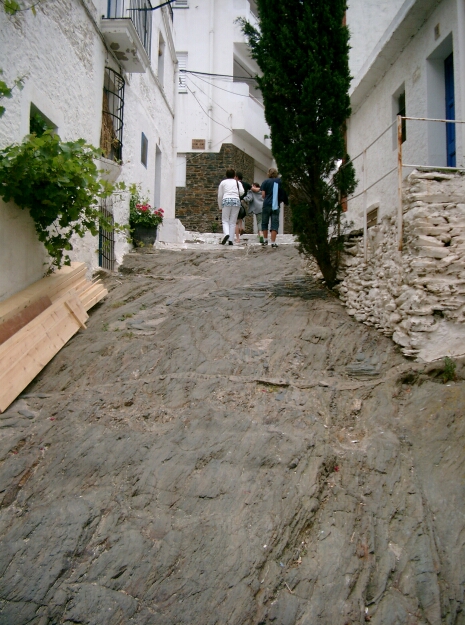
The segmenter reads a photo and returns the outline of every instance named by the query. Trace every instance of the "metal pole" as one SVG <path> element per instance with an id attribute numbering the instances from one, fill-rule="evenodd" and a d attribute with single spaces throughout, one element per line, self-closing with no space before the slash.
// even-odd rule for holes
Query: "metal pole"
<path id="1" fill-rule="evenodd" d="M 366 191 L 367 183 L 366 185 L 367 179 L 367 175 L 366 168 L 367 170 L 366 155 L 366 148 L 363 153 L 363 187 L 364 201 L 363 206 L 364 204 L 364 262 L 367 263 L 367 234 L 368 230 L 367 225 L 367 189 Z"/>
<path id="2" fill-rule="evenodd" d="M 397 220 L 398 250 L 402 252 L 403 240 L 403 213 L 402 190 L 402 173 L 403 169 L 402 162 L 402 115 L 397 115 L 397 129 L 398 151 L 398 216 Z"/>

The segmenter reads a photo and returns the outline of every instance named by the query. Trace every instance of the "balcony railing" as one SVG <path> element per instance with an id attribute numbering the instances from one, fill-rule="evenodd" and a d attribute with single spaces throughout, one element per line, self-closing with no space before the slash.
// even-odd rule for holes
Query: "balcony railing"
<path id="1" fill-rule="evenodd" d="M 152 6 L 149 0 L 107 0 L 107 19 L 117 19 L 126 18 L 131 19 L 142 44 L 150 59 L 151 53 L 152 27 L 152 13 L 150 10 Z"/>

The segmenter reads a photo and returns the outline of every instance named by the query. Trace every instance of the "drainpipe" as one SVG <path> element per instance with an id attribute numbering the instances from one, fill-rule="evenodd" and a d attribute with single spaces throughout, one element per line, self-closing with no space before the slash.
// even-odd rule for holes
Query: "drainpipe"
<path id="1" fill-rule="evenodd" d="M 174 66 L 173 85 L 173 109 L 172 138 L 172 146 L 173 150 L 172 155 L 173 162 L 172 171 L 172 177 L 173 177 L 171 186 L 174 209 L 176 205 L 176 187 L 177 157 L 178 146 L 177 141 L 178 118 L 177 111 L 178 90 L 179 78 L 179 65 L 177 59 Z M 175 210 L 174 211 L 174 218 L 176 217 Z"/>
<path id="2" fill-rule="evenodd" d="M 210 0 L 209 13 L 209 73 L 214 74 L 214 6 L 215 0 Z M 208 122 L 208 150 L 212 150 L 213 139 L 212 135 L 213 131 L 213 124 L 212 120 L 213 112 L 213 91 L 212 80 L 209 80 L 210 84 L 208 90 L 209 103 L 208 108 L 209 117 Z"/>
<path id="3" fill-rule="evenodd" d="M 455 71 L 455 76 L 459 76 L 460 94 L 460 112 L 458 118 L 465 121 L 465 5 L 465 0 L 457 0 L 457 22 L 458 28 L 457 43 L 459 62 L 458 67 Z M 463 158 L 465 151 L 465 124 L 460 124 L 461 130 L 461 162 L 456 164 L 463 167 Z"/>

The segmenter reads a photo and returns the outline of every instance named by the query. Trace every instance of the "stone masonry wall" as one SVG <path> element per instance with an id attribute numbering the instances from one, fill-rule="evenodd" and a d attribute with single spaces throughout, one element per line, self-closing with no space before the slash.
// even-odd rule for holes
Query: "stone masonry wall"
<path id="1" fill-rule="evenodd" d="M 399 344 L 404 354 L 427 362 L 447 356 L 465 355 L 465 178 L 460 174 L 413 171 L 404 185 L 404 219 L 403 252 L 397 250 L 397 229 L 393 218 L 385 217 L 380 224 L 368 230 L 368 258 L 365 264 L 363 249 L 363 236 L 349 236 L 342 262 L 341 275 L 342 281 L 337 288 L 351 315 L 361 322 L 374 326 Z"/>

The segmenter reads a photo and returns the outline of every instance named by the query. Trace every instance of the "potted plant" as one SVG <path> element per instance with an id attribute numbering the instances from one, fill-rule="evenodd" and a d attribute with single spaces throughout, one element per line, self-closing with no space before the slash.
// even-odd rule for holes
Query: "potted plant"
<path id="1" fill-rule="evenodd" d="M 140 247 L 149 245 L 153 245 L 156 239 L 158 225 L 163 221 L 164 212 L 162 208 L 153 209 L 147 199 L 141 198 L 139 185 L 132 185 L 130 188 L 130 216 L 129 220 L 132 237 L 134 245 Z"/>

